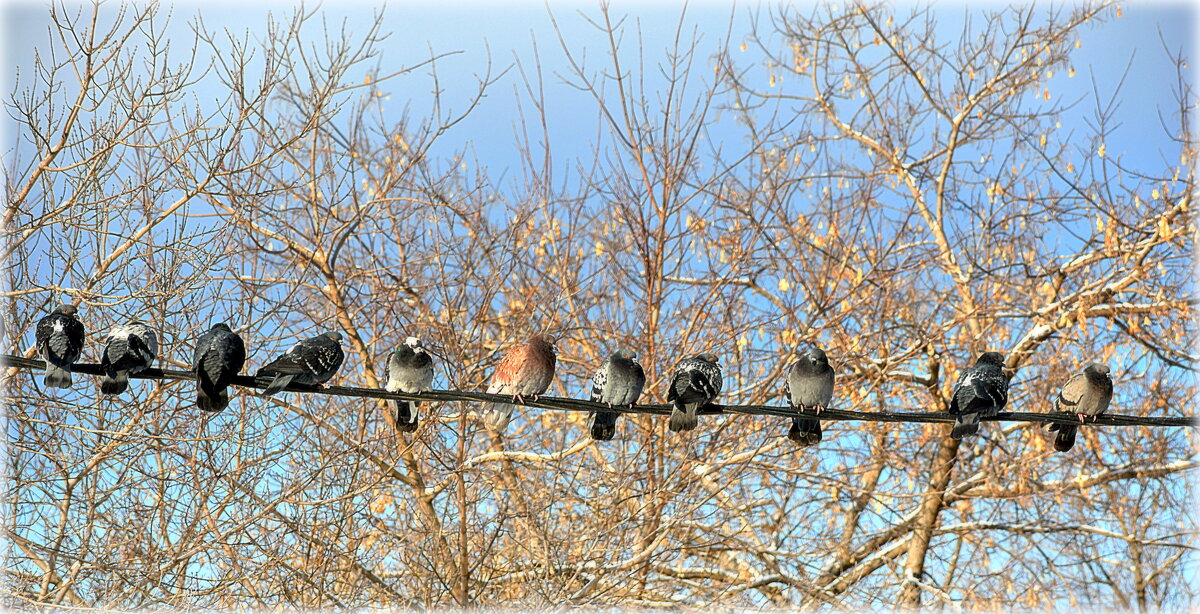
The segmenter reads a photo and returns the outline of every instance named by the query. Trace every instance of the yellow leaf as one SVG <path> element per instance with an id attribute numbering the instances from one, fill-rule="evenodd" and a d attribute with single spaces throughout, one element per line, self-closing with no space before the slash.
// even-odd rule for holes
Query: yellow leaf
<path id="1" fill-rule="evenodd" d="M 744 52 L 747 48 L 747 45 L 743 42 L 740 46 L 740 50 Z"/>
<path id="2" fill-rule="evenodd" d="M 601 256 L 604 252 L 604 247 L 601 241 L 597 240 L 594 246 L 594 252 L 596 256 Z"/>
<path id="3" fill-rule="evenodd" d="M 1106 144 L 1102 143 L 1099 147 L 1097 151 L 1097 155 L 1100 157 L 1104 157 L 1106 152 Z"/>
<path id="4" fill-rule="evenodd" d="M 780 278 L 778 283 L 778 287 L 779 291 L 784 292 L 788 292 L 790 288 L 790 284 L 787 278 Z"/>
<path id="5" fill-rule="evenodd" d="M 1152 198 L 1155 199 L 1159 199 L 1160 197 L 1160 193 L 1158 189 L 1153 189 L 1151 193 Z"/>
<path id="6" fill-rule="evenodd" d="M 1047 142 L 1047 137 L 1044 133 L 1040 135 L 1039 139 L 1039 143 L 1040 147 L 1044 148 L 1046 146 Z"/>
<path id="7" fill-rule="evenodd" d="M 1073 163 L 1068 163 L 1067 168 L 1067 172 L 1072 174 L 1075 170 Z"/>
<path id="8" fill-rule="evenodd" d="M 1076 72 L 1073 66 L 1069 68 L 1068 76 L 1069 78 L 1073 78 L 1075 76 Z"/>

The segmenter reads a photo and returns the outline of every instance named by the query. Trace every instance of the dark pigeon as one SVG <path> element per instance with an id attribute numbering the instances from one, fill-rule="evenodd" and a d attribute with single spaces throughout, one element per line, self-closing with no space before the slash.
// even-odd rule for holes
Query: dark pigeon
<path id="1" fill-rule="evenodd" d="M 720 393 L 722 386 L 722 376 L 717 357 L 710 353 L 702 353 L 678 362 L 668 393 L 668 401 L 674 405 L 669 421 L 669 429 L 674 432 L 693 430 L 697 425 L 696 413 L 699 408 L 712 402 Z"/>
<path id="2" fill-rule="evenodd" d="M 1061 412 L 1075 413 L 1083 424 L 1087 416 L 1096 417 L 1107 411 L 1113 395 L 1113 383 L 1110 377 L 1110 369 L 1106 364 L 1092 363 L 1087 366 L 1082 373 L 1077 374 L 1068 379 L 1056 401 L 1056 409 Z M 1054 441 L 1054 449 L 1060 452 L 1069 451 L 1074 445 L 1078 426 L 1071 424 L 1056 424 L 1050 425 L 1050 430 L 1059 432 Z"/>
<path id="3" fill-rule="evenodd" d="M 611 408 L 616 405 L 632 406 L 639 399 L 645 384 L 645 372 L 636 359 L 636 353 L 630 350 L 618 350 L 611 355 L 607 362 L 596 371 L 591 379 L 592 383 L 590 400 L 594 402 L 605 403 Z M 606 441 L 613 439 L 618 412 L 598 411 L 595 415 L 591 429 L 593 439 Z"/>
<path id="4" fill-rule="evenodd" d="M 835 374 L 823 350 L 813 347 L 791 366 L 787 375 L 788 402 L 798 409 L 812 409 L 819 413 L 827 407 L 833 395 Z M 802 446 L 806 447 L 819 443 L 823 437 L 819 419 L 811 418 L 795 417 L 787 437 Z"/>
<path id="5" fill-rule="evenodd" d="M 434 374 L 432 358 L 417 337 L 408 336 L 404 344 L 396 349 L 389 358 L 387 367 L 388 377 L 385 387 L 386 391 L 395 392 L 417 393 L 431 391 Z M 419 424 L 418 413 L 418 402 L 397 400 L 395 404 L 396 409 L 395 420 L 397 428 L 403 432 L 411 432 L 416 430 Z"/>
<path id="6" fill-rule="evenodd" d="M 156 332 L 145 324 L 136 320 L 114 327 L 107 337 L 101 364 L 102 370 L 100 389 L 102 394 L 114 395 L 123 393 L 129 386 L 129 375 L 135 375 L 152 366 L 158 352 L 158 342 Z"/>
<path id="7" fill-rule="evenodd" d="M 955 439 L 961 439 L 967 435 L 972 435 L 978 432 L 980 418 L 995 415 L 1007 404 L 1008 380 L 1003 371 L 1003 355 L 997 352 L 985 352 L 978 359 L 974 367 L 964 370 L 958 379 L 953 392 L 949 411 L 956 417 L 951 436 Z"/>
<path id="8" fill-rule="evenodd" d="M 222 322 L 215 325 L 198 339 L 193 358 L 193 370 L 197 378 L 197 393 L 196 404 L 203 411 L 218 412 L 224 409 L 229 403 L 227 388 L 231 381 L 241 370 L 245 362 L 246 356 L 245 344 L 242 338 L 231 330 L 227 324 Z"/>
<path id="9" fill-rule="evenodd" d="M 340 344 L 342 336 L 338 331 L 324 333 L 302 341 L 275 360 L 263 367 L 256 373 L 256 377 L 269 377 L 274 378 L 260 394 L 266 396 L 274 395 L 291 384 L 318 385 L 330 380 L 345 360 Z"/>
<path id="10" fill-rule="evenodd" d="M 39 321 L 35 330 L 36 350 L 45 362 L 44 384 L 48 387 L 70 388 L 72 384 L 72 365 L 79 360 L 83 347 L 85 334 L 83 324 L 76 318 L 77 308 L 70 304 L 61 304 L 50 314 Z"/>

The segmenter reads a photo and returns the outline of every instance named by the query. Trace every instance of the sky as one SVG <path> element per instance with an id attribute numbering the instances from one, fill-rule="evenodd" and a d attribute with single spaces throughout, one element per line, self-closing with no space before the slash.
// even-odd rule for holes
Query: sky
<path id="1" fill-rule="evenodd" d="M 520 66 L 527 72 L 540 65 L 545 84 L 548 123 L 554 158 L 569 169 L 569 160 L 590 155 L 597 113 L 589 97 L 563 82 L 560 76 L 569 67 L 555 31 L 555 23 L 576 54 L 587 47 L 592 65 L 602 60 L 604 38 L 587 20 L 598 16 L 597 4 L 580 2 L 435 2 L 421 0 L 392 3 L 385 10 L 384 32 L 392 34 L 379 46 L 381 74 L 420 63 L 434 54 L 455 53 L 436 63 L 445 103 L 454 108 L 465 108 L 479 75 L 505 73 L 489 90 L 480 107 L 442 139 L 443 148 L 469 143 L 468 159 L 473 156 L 495 176 L 513 177 L 519 166 L 515 150 L 520 119 L 518 97 L 523 96 Z M 1161 134 L 1158 113 L 1171 111 L 1174 74 L 1163 49 L 1191 51 L 1198 11 L 1193 3 L 1135 3 L 1124 6 L 1122 17 L 1082 31 L 1081 47 L 1075 52 L 1075 78 L 1060 73 L 1049 84 L 1055 95 L 1071 101 L 1095 91 L 1121 105 L 1121 125 L 1107 145 L 1112 154 L 1165 159 L 1161 149 L 1145 134 Z M 770 6 L 756 3 L 700 2 L 685 6 L 677 2 L 614 2 L 610 11 L 640 24 L 647 57 L 657 59 L 672 40 L 681 10 L 686 9 L 685 22 L 702 34 L 702 46 L 715 50 L 728 31 L 733 48 L 743 41 L 755 14 Z M 172 18 L 166 34 L 190 37 L 189 19 L 200 14 L 210 29 L 253 30 L 270 14 L 283 17 L 293 8 L 293 3 L 234 2 L 167 4 Z M 45 44 L 47 15 L 42 3 L 6 2 L 4 9 L 6 67 L 30 67 L 35 49 Z M 433 86 L 424 69 L 382 85 L 390 95 L 384 109 L 401 115 L 407 105 L 418 112 Z M 368 26 L 377 7 L 371 2 L 331 3 L 318 9 L 328 27 L 361 31 Z M 956 3 L 938 3 L 940 25 L 950 37 L 958 35 L 956 21 L 971 5 Z M 1094 114 L 1087 107 L 1080 108 L 1079 119 Z M 9 68 L 6 91 L 12 92 L 12 72 Z M 1067 116 L 1064 127 L 1070 131 L 1072 117 Z M 10 133 L 3 142 L 14 142 Z"/>
<path id="2" fill-rule="evenodd" d="M 447 105 L 462 109 L 475 89 L 475 78 L 489 70 L 500 77 L 476 111 L 442 138 L 440 147 L 455 149 L 469 145 L 469 153 L 496 178 L 519 182 L 520 166 L 517 150 L 522 92 L 521 72 L 539 66 L 545 81 L 548 126 L 557 168 L 563 171 L 592 154 L 597 116 L 594 101 L 559 78 L 568 67 L 554 24 L 575 53 L 588 48 L 590 63 L 602 61 L 605 40 L 587 19 L 599 15 L 594 3 L 456 3 L 423 1 L 392 3 L 387 10 L 384 31 L 392 33 L 380 46 L 379 72 L 388 73 L 423 62 L 433 54 L 459 52 L 438 62 L 439 81 Z M 1136 3 L 1125 6 L 1122 17 L 1082 31 L 1081 46 L 1073 55 L 1074 78 L 1061 72 L 1051 80 L 1050 88 L 1065 100 L 1086 99 L 1093 90 L 1120 107 L 1120 124 L 1107 141 L 1109 156 L 1128 156 L 1133 168 L 1155 168 L 1174 161 L 1164 153 L 1160 115 L 1172 112 L 1175 73 L 1165 50 L 1180 51 L 1193 58 L 1197 10 L 1193 4 Z M 286 15 L 292 7 L 291 3 L 219 2 L 171 4 L 172 19 L 166 34 L 190 41 L 189 19 L 200 14 L 210 29 L 255 30 L 269 14 Z M 25 2 L 3 4 L 5 93 L 12 93 L 13 66 L 19 71 L 33 65 L 35 50 L 45 47 L 47 14 L 44 5 Z M 734 50 L 745 39 L 758 3 L 700 2 L 687 7 L 685 22 L 703 35 L 702 45 L 715 52 L 728 32 Z M 611 7 L 614 15 L 626 14 L 641 26 L 647 57 L 657 59 L 672 41 L 682 4 L 618 2 Z M 386 83 L 385 111 L 399 116 L 410 104 L 416 116 L 431 96 L 427 68 Z M 330 4 L 320 9 L 329 27 L 361 31 L 371 22 L 374 6 L 368 3 Z M 1084 122 L 1095 113 L 1087 100 L 1076 110 L 1063 116 L 1064 130 L 1086 131 Z M 957 36 L 956 18 L 968 9 L 966 4 L 940 3 L 946 36 Z M 16 140 L 7 121 L 2 136 L 5 157 Z M 731 131 L 713 138 L 741 138 L 740 131 Z"/>

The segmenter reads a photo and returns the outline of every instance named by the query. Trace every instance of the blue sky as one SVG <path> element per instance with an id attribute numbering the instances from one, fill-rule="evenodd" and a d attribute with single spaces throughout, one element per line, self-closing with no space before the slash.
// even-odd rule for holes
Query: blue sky
<path id="1" fill-rule="evenodd" d="M 444 104 L 463 109 L 474 89 L 474 76 L 486 73 L 490 59 L 493 76 L 510 69 L 488 92 L 480 107 L 441 141 L 445 148 L 469 143 L 470 151 L 495 177 L 510 177 L 517 166 L 515 147 L 519 120 L 518 97 L 523 96 L 520 71 L 512 67 L 520 61 L 528 72 L 539 62 L 545 82 L 550 137 L 556 162 L 589 155 L 595 136 L 596 107 L 588 96 L 563 83 L 558 76 L 568 68 L 550 15 L 576 54 L 585 48 L 593 65 L 603 59 L 605 39 L 586 19 L 599 16 L 596 3 L 440 3 L 420 1 L 393 3 L 386 8 L 384 31 L 392 33 L 381 45 L 380 72 L 385 73 L 422 62 L 433 54 L 461 52 L 437 62 Z M 1075 52 L 1075 78 L 1061 73 L 1050 82 L 1054 95 L 1070 101 L 1088 96 L 1094 87 L 1103 100 L 1113 94 L 1128 66 L 1128 74 L 1116 100 L 1121 106 L 1121 126 L 1107 145 L 1110 154 L 1164 160 L 1156 137 L 1161 133 L 1158 111 L 1171 112 L 1174 73 L 1163 47 L 1190 55 L 1197 10 L 1189 3 L 1137 3 L 1123 7 L 1123 16 L 1082 30 L 1081 47 Z M 189 39 L 188 20 L 200 13 L 210 29 L 256 30 L 270 12 L 279 18 L 291 12 L 292 3 L 182 3 L 171 6 L 170 34 Z M 703 58 L 715 53 L 728 30 L 734 48 L 744 40 L 753 15 L 762 5 L 748 3 L 702 2 L 686 7 L 686 23 L 702 34 Z M 5 5 L 7 66 L 30 67 L 34 49 L 45 44 L 47 14 L 42 4 L 19 2 Z M 611 13 L 641 25 L 647 60 L 657 60 L 672 40 L 683 4 L 614 2 Z M 391 95 L 384 108 L 399 115 L 408 104 L 415 113 L 423 109 L 432 85 L 424 68 L 382 85 Z M 334 4 L 319 8 L 331 30 L 345 26 L 352 32 L 365 30 L 376 8 L 370 3 Z M 956 23 L 963 13 L 980 7 L 946 2 L 937 8 L 947 38 L 959 35 Z M 1093 114 L 1090 99 L 1077 108 L 1079 119 Z M 1063 127 L 1070 131 L 1072 118 L 1068 113 Z"/>
<path id="2" fill-rule="evenodd" d="M 433 54 L 460 52 L 437 63 L 444 103 L 460 110 L 475 90 L 475 75 L 482 75 L 491 63 L 493 76 L 509 69 L 491 88 L 479 108 L 440 141 L 442 155 L 465 146 L 501 187 L 520 178 L 518 148 L 519 100 L 525 98 L 520 71 L 510 66 L 519 61 L 528 74 L 539 63 L 544 79 L 550 137 L 560 183 L 575 159 L 590 158 L 596 138 L 597 112 L 591 97 L 563 83 L 558 76 L 568 68 L 550 16 L 551 12 L 574 54 L 587 49 L 590 64 L 603 62 L 605 39 L 579 12 L 595 19 L 597 5 L 525 2 L 514 5 L 401 2 L 388 7 L 384 30 L 392 35 L 380 45 L 379 72 L 387 73 L 420 63 Z M 1177 154 L 1164 137 L 1159 115 L 1173 112 L 1175 73 L 1165 48 L 1192 56 L 1196 8 L 1183 4 L 1136 4 L 1124 7 L 1123 17 L 1082 30 L 1081 45 L 1074 56 L 1075 77 L 1060 72 L 1050 83 L 1054 95 L 1066 100 L 1083 99 L 1075 111 L 1063 115 L 1063 132 L 1086 132 L 1085 120 L 1094 115 L 1093 87 L 1103 101 L 1116 92 L 1121 124 L 1107 141 L 1109 156 L 1127 156 L 1132 168 L 1157 169 L 1176 162 Z M 259 31 L 269 12 L 281 17 L 291 12 L 291 4 L 221 3 L 175 5 L 168 34 L 190 42 L 189 19 L 200 13 L 211 30 Z M 745 38 L 755 6 L 710 2 L 689 6 L 685 22 L 702 34 L 700 64 L 719 49 L 728 31 L 735 50 Z M 32 65 L 35 49 L 46 47 L 46 12 L 43 5 L 24 3 L 5 6 L 5 65 L 23 70 Z M 614 4 L 613 15 L 627 14 L 641 26 L 647 62 L 656 62 L 672 41 L 681 6 L 673 2 L 649 5 L 628 2 Z M 408 105 L 417 117 L 427 108 L 431 85 L 426 68 L 382 85 L 391 97 L 384 101 L 385 111 L 398 117 Z M 363 30 L 371 22 L 373 6 L 363 3 L 344 6 L 331 4 L 320 10 L 331 29 Z M 939 9 L 947 38 L 959 35 L 955 20 L 969 9 L 963 4 L 943 4 Z M 743 139 L 741 131 L 716 131 L 712 138 Z M 6 155 L 15 135 L 8 133 Z M 270 352 L 264 349 L 257 359 L 266 360 Z M 1118 92 L 1116 87 L 1126 73 L 1124 84 Z"/>

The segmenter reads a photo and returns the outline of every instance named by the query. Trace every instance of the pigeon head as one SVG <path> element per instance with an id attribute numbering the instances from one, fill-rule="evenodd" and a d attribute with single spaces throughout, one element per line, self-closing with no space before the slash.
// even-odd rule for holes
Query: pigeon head
<path id="1" fill-rule="evenodd" d="M 415 351 L 423 350 L 423 346 L 419 338 L 414 336 L 408 336 L 403 344 L 410 348 L 411 348 Z"/>
<path id="2" fill-rule="evenodd" d="M 812 364 L 828 364 L 828 359 L 826 353 L 821 349 L 814 346 L 808 350 L 805 355 Z"/>
<path id="3" fill-rule="evenodd" d="M 557 339 L 556 337 L 539 333 L 535 333 L 527 339 L 526 344 L 532 346 L 545 345 L 552 355 L 557 355 L 557 349 L 554 344 L 556 343 Z"/>
<path id="4" fill-rule="evenodd" d="M 701 360 L 715 364 L 719 362 L 718 357 L 714 354 L 706 352 L 695 355 L 695 359 Z"/>
<path id="5" fill-rule="evenodd" d="M 619 349 L 612 354 L 612 358 L 631 360 L 636 360 L 637 356 L 637 352 L 633 350 L 623 349 Z"/>
<path id="6" fill-rule="evenodd" d="M 342 341 L 342 334 L 337 331 L 331 331 L 323 334 L 322 336 L 333 341 L 338 342 Z"/>
<path id="7" fill-rule="evenodd" d="M 223 322 L 220 322 L 214 325 L 213 325 L 212 329 L 220 330 L 228 332 L 231 332 L 231 330 L 227 323 Z"/>
<path id="8" fill-rule="evenodd" d="M 1107 365 L 1099 363 L 1091 363 L 1085 368 L 1085 372 L 1090 374 L 1105 375 L 1110 375 L 1110 369 Z"/>
<path id="9" fill-rule="evenodd" d="M 75 316 L 78 310 L 74 305 L 68 303 L 64 303 L 57 306 L 53 312 L 71 316 Z"/>
<path id="10" fill-rule="evenodd" d="M 1004 355 L 998 352 L 985 352 L 979 356 L 976 364 L 978 365 L 989 364 L 1003 367 L 1004 361 Z"/>

